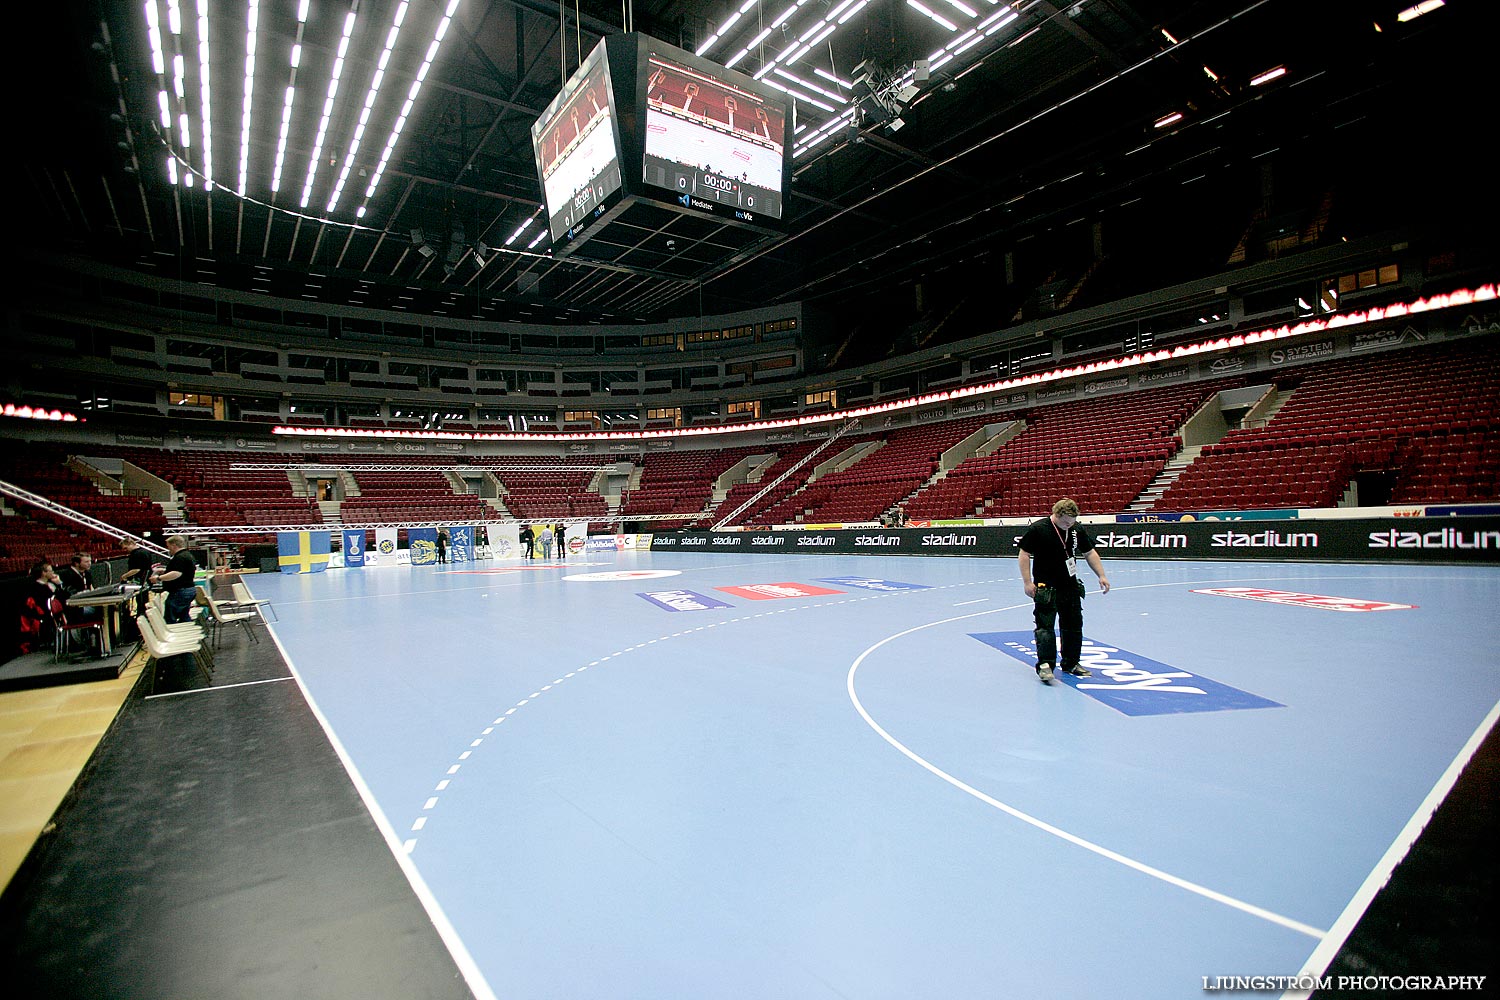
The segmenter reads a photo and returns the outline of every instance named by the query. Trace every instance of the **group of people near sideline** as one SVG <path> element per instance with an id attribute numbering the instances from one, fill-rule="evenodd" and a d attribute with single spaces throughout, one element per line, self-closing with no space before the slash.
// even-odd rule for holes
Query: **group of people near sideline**
<path id="1" fill-rule="evenodd" d="M 567 552 L 566 527 L 560 523 L 552 526 L 542 525 L 535 529 L 529 524 L 523 524 L 519 534 L 523 559 L 536 559 L 536 545 L 541 545 L 543 559 L 552 559 L 555 544 L 558 558 L 566 558 Z"/>

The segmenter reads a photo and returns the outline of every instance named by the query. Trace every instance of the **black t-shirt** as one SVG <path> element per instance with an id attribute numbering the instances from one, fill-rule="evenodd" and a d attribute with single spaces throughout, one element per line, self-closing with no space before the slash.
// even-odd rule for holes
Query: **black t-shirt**
<path id="1" fill-rule="evenodd" d="M 162 581 L 163 588 L 169 592 L 176 592 L 185 589 L 191 589 L 196 585 L 195 576 L 198 567 L 193 558 L 185 549 L 172 556 L 164 572 L 177 572 L 181 575 L 171 581 Z"/>
<path id="2" fill-rule="evenodd" d="M 1059 587 L 1070 579 L 1065 562 L 1068 555 L 1078 559 L 1095 548 L 1094 540 L 1082 525 L 1076 523 L 1065 532 L 1058 528 L 1049 517 L 1034 522 L 1021 537 L 1018 547 L 1032 555 L 1032 575 L 1035 582 Z"/>
<path id="3" fill-rule="evenodd" d="M 137 570 L 136 575 L 129 578 L 128 582 L 143 586 L 147 585 L 154 559 L 152 553 L 139 546 L 129 552 L 127 559 L 127 570 Z"/>

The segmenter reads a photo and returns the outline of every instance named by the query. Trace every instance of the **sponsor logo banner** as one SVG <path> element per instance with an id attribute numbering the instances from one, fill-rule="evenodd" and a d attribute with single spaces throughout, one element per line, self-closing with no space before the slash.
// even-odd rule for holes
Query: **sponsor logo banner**
<path id="1" fill-rule="evenodd" d="M 1351 351 L 1356 353 L 1368 350 L 1399 345 L 1409 340 L 1414 343 L 1426 342 L 1426 335 L 1414 327 L 1409 326 L 1400 330 L 1391 329 L 1378 331 L 1356 333 L 1351 342 Z"/>
<path id="2" fill-rule="evenodd" d="M 237 438 L 234 441 L 234 447 L 241 450 L 260 451 L 276 451 L 277 443 L 273 440 Z"/>
<path id="3" fill-rule="evenodd" d="M 893 592 L 898 591 L 909 591 L 925 589 L 930 589 L 927 585 L 854 576 L 844 576 L 829 578 L 818 578 L 819 582 L 829 583 L 868 590 Z"/>
<path id="4" fill-rule="evenodd" d="M 449 557 L 453 563 L 473 562 L 475 557 L 474 548 L 474 529 L 471 525 L 449 528 Z"/>
<path id="5" fill-rule="evenodd" d="M 1417 606 L 1389 602 L 1243 587 L 1195 589 L 1192 593 L 1220 596 L 1346 612 L 1365 612 L 1408 609 L 1413 609 Z"/>
<path id="6" fill-rule="evenodd" d="M 1087 383 L 1084 388 L 1085 395 L 1091 395 L 1100 392 L 1126 388 L 1129 383 L 1129 376 L 1123 376 Z"/>
<path id="7" fill-rule="evenodd" d="M 1038 402 L 1064 399 L 1072 399 L 1075 395 L 1075 388 L 1069 387 L 1069 388 L 1041 390 L 1036 391 L 1036 397 Z"/>
<path id="8" fill-rule="evenodd" d="M 378 527 L 376 531 L 376 545 L 374 549 L 366 552 L 366 566 L 397 565 L 398 544 L 397 539 L 397 527 Z"/>
<path id="9" fill-rule="evenodd" d="M 1458 506 L 1447 506 L 1429 505 L 1424 509 L 1427 516 L 1439 517 L 1477 515 L 1500 515 L 1500 504 L 1470 504 Z"/>
<path id="10" fill-rule="evenodd" d="M 750 600 L 769 600 L 842 594 L 846 591 L 818 587 L 808 584 L 788 582 L 714 588 L 719 591 L 732 594 Z"/>
<path id="11" fill-rule="evenodd" d="M 160 448 L 164 447 L 164 438 L 160 435 L 148 435 L 121 433 L 116 433 L 116 443 L 122 446 L 132 446 Z"/>
<path id="12" fill-rule="evenodd" d="M 1260 520 L 1290 520 L 1299 518 L 1299 510 L 1294 508 L 1279 508 L 1277 509 L 1228 510 L 1190 513 L 1182 516 L 1182 520 L 1217 521 Z"/>
<path id="13" fill-rule="evenodd" d="M 1296 510 L 1228 512 L 1229 520 L 1198 520 L 1202 514 L 1124 514 L 1115 522 L 1087 526 L 1104 557 L 1161 559 L 1462 563 L 1500 564 L 1500 516 L 1295 519 Z M 753 539 L 737 551 L 821 554 L 989 556 L 1014 558 L 1025 524 L 998 526 L 914 526 L 901 530 L 803 527 L 769 533 L 732 533 L 735 537 Z M 711 552 L 716 532 L 684 531 L 651 539 L 644 544 L 656 549 L 686 552 Z"/>
<path id="14" fill-rule="evenodd" d="M 1092 671 L 1093 677 L 1080 678 L 1057 671 L 1056 676 L 1064 683 L 1127 716 L 1144 716 L 1285 707 L 1281 704 L 1139 654 L 1084 637 L 1080 663 Z M 970 633 L 972 637 L 1032 667 L 1036 661 L 1033 636 L 1029 630 L 985 633 Z"/>
<path id="15" fill-rule="evenodd" d="M 1239 355 L 1225 355 L 1212 360 L 1201 362 L 1200 369 L 1202 375 L 1215 376 L 1253 369 L 1256 365 L 1256 358 L 1252 355 L 1243 354 Z"/>
<path id="16" fill-rule="evenodd" d="M 1408 530 L 1404 527 L 1368 532 L 1368 545 L 1371 550 L 1397 549 L 1401 550 L 1500 551 L 1500 530 L 1469 529 L 1447 526 L 1430 530 Z"/>
<path id="17" fill-rule="evenodd" d="M 224 437 L 206 437 L 191 435 L 183 435 L 182 444 L 185 448 L 201 448 L 222 449 L 226 446 Z"/>
<path id="18" fill-rule="evenodd" d="M 1137 385 L 1142 386 L 1157 385 L 1187 379 L 1191 370 L 1185 365 L 1153 371 L 1149 371 L 1138 376 Z"/>
<path id="19" fill-rule="evenodd" d="M 366 532 L 361 529 L 347 529 L 342 531 L 342 543 L 343 563 L 346 568 L 361 568 L 365 565 L 366 551 Z"/>
<path id="20" fill-rule="evenodd" d="M 673 591 L 637 592 L 639 596 L 667 611 L 674 612 L 696 611 L 731 608 L 731 604 L 710 596 L 687 590 L 671 590 Z"/>
<path id="21" fill-rule="evenodd" d="M 342 442 L 336 441 L 320 441 L 308 439 L 304 440 L 300 443 L 303 451 L 308 452 L 336 452 L 342 450 L 343 446 Z"/>
<path id="22" fill-rule="evenodd" d="M 411 565 L 437 565 L 437 528 L 433 527 L 408 528 L 409 561 Z"/>
<path id="23" fill-rule="evenodd" d="M 1291 363 L 1330 358 L 1335 354 L 1335 342 L 1332 338 L 1317 342 L 1274 348 L 1269 353 L 1270 364 L 1274 366 Z"/>

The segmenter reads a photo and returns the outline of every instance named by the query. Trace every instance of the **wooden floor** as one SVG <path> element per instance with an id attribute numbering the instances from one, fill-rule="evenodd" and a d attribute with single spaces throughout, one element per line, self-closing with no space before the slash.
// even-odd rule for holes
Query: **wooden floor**
<path id="1" fill-rule="evenodd" d="M 113 680 L 0 693 L 0 803 L 0 886 L 8 884 L 74 785 L 138 679 L 148 657 L 143 650 L 132 657 L 119 677 Z"/>

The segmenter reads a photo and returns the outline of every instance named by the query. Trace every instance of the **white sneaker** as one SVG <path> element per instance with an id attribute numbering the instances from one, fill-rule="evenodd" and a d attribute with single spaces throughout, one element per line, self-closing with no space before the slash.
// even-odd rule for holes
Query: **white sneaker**
<path id="1" fill-rule="evenodd" d="M 1054 678 L 1053 669 L 1051 663 L 1042 663 L 1037 668 L 1037 675 L 1042 682 L 1050 684 Z"/>

